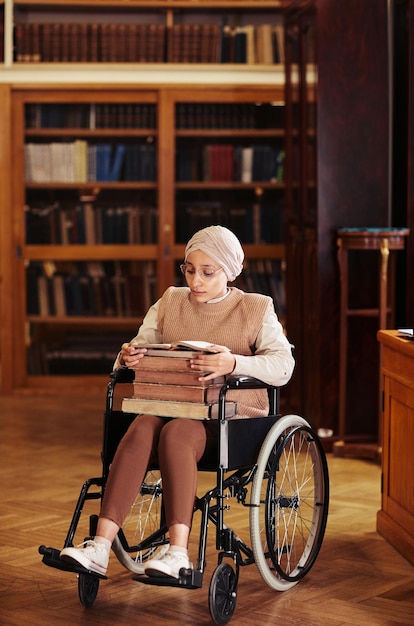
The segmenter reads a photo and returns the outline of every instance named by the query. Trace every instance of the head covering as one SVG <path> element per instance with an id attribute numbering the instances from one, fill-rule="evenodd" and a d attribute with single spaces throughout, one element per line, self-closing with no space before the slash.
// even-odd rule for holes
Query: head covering
<path id="1" fill-rule="evenodd" d="M 185 262 L 190 254 L 197 249 L 203 252 L 219 264 L 223 269 L 229 281 L 234 281 L 236 277 L 240 274 L 243 268 L 244 253 L 241 245 L 234 233 L 225 227 L 218 225 L 214 225 L 200 230 L 194 234 L 187 244 L 185 251 Z"/>

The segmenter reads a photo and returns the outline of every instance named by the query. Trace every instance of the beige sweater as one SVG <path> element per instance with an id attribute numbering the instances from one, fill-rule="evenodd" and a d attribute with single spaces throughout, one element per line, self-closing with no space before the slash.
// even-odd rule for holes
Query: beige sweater
<path id="1" fill-rule="evenodd" d="M 233 353 L 246 356 L 253 355 L 255 351 L 255 341 L 265 318 L 274 307 L 270 297 L 259 294 L 246 293 L 236 288 L 232 288 L 230 294 L 222 300 L 216 303 L 200 303 L 191 299 L 189 289 L 185 287 L 180 288 L 170 287 L 161 298 L 159 308 L 158 328 L 162 335 L 163 341 L 168 343 L 178 341 L 184 338 L 195 340 L 202 340 L 228 347 Z M 238 417 L 248 417 L 266 415 L 268 411 L 267 391 L 263 390 L 243 390 L 229 392 L 226 399 L 238 402 Z"/>

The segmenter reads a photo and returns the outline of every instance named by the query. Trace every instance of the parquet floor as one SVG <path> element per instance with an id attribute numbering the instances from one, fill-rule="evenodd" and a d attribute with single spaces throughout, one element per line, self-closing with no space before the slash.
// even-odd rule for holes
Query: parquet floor
<path id="1" fill-rule="evenodd" d="M 21 398 L 0 398 L 0 448 L 1 470 L 0 547 L 0 626 L 7 626 L 70 626 L 123 626 L 135 624 L 142 626 L 174 625 L 205 626 L 211 624 L 208 608 L 208 586 L 216 561 L 213 532 L 210 537 L 207 568 L 202 589 L 196 591 L 149 587 L 132 581 L 131 574 L 120 566 L 115 557 L 111 557 L 108 580 L 101 583 L 98 596 L 92 608 L 86 609 L 79 603 L 76 576 L 50 568 L 41 563 L 38 546 L 44 544 L 61 548 L 80 488 L 86 478 L 99 475 L 102 414 L 104 398 Z M 414 568 L 383 539 L 376 532 L 376 513 L 380 506 L 380 468 L 370 462 L 329 457 L 331 484 L 331 505 L 326 537 L 319 558 L 309 575 L 289 592 L 277 593 L 266 586 L 254 565 L 241 569 L 236 610 L 230 623 L 236 626 L 292 626 L 389 625 L 414 625 Z M 246 533 L 248 514 L 240 505 L 235 504 L 235 519 Z M 85 516 L 96 510 L 97 502 L 90 502 L 85 509 Z M 197 537 L 196 522 L 191 546 L 194 554 Z M 201 479 L 204 483 L 209 477 L 204 474 Z"/>

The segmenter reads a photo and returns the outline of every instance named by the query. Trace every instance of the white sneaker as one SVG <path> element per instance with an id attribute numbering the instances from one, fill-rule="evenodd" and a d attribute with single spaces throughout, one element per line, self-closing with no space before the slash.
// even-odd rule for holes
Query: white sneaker
<path id="1" fill-rule="evenodd" d="M 105 576 L 108 565 L 109 557 L 109 553 L 106 547 L 101 543 L 97 543 L 92 540 L 90 540 L 76 547 L 69 547 L 65 548 L 60 552 L 60 556 L 63 560 L 73 562 L 80 565 L 89 570 Z"/>
<path id="2" fill-rule="evenodd" d="M 184 553 L 169 550 L 168 552 L 159 559 L 153 559 L 148 561 L 145 566 L 145 574 L 150 577 L 167 576 L 178 579 L 180 570 L 183 568 L 187 569 L 191 569 L 192 565 L 189 560 L 188 556 Z"/>

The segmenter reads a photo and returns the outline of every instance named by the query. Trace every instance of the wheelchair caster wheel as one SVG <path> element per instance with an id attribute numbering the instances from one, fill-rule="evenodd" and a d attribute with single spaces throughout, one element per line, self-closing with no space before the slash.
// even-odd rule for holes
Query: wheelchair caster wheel
<path id="1" fill-rule="evenodd" d="M 86 574 L 78 574 L 78 592 L 80 601 L 83 606 L 89 609 L 93 604 L 97 596 L 100 580 L 98 577 L 92 575 Z"/>
<path id="2" fill-rule="evenodd" d="M 219 626 L 228 623 L 232 616 L 236 607 L 237 593 L 237 582 L 236 575 L 232 567 L 227 563 L 221 563 L 214 572 L 210 583 L 209 592 L 209 606 L 210 614 L 215 624 Z"/>

